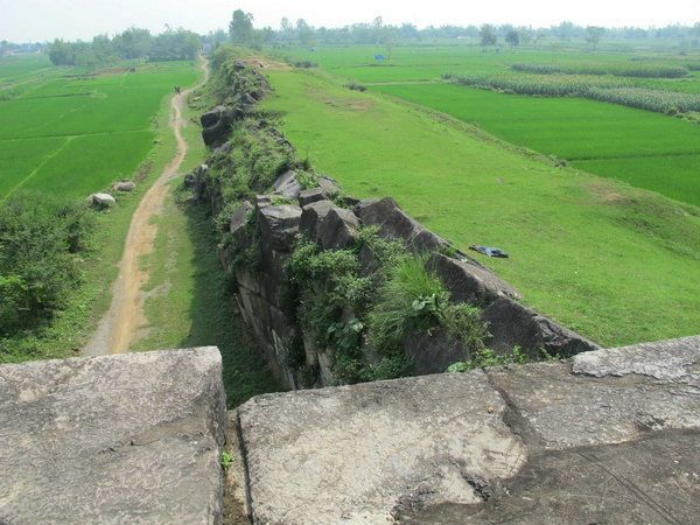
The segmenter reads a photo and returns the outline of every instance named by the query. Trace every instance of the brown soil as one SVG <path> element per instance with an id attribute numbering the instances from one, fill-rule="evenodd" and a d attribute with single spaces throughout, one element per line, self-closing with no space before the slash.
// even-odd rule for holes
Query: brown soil
<path id="1" fill-rule="evenodd" d="M 168 182 L 175 176 L 187 152 L 187 145 L 180 132 L 187 119 L 182 119 L 182 109 L 188 95 L 208 80 L 209 76 L 208 65 L 205 61 L 202 65 L 205 76 L 203 83 L 174 96 L 171 101 L 171 110 L 170 125 L 177 141 L 177 152 L 161 174 L 144 196 L 132 218 L 119 268 L 119 275 L 114 285 L 112 302 L 109 310 L 100 323 L 97 332 L 83 351 L 84 355 L 92 356 L 125 353 L 136 339 L 140 327 L 145 325 L 143 286 L 148 282 L 149 274 L 140 267 L 140 260 L 152 252 L 158 228 L 153 219 L 161 212 L 168 190 Z"/>

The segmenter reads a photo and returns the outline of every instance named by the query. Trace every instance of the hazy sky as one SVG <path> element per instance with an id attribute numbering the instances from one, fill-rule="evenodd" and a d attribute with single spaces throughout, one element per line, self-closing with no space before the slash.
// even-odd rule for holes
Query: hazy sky
<path id="1" fill-rule="evenodd" d="M 583 25 L 626 26 L 660 26 L 672 23 L 692 24 L 700 20 L 700 0 L 471 0 L 425 0 L 420 2 L 405 0 L 296 0 L 288 2 L 275 0 L 0 0 L 0 39 L 18 42 L 51 40 L 57 37 L 68 39 L 91 39 L 95 34 L 106 33 L 113 34 L 133 25 L 159 32 L 168 24 L 173 27 L 181 26 L 202 33 L 221 27 L 226 27 L 234 9 L 241 8 L 254 14 L 256 27 L 268 25 L 278 28 L 281 17 L 286 16 L 291 19 L 303 18 L 313 26 L 341 26 L 352 22 L 369 21 L 381 15 L 387 23 L 411 22 L 419 26 L 453 24 L 508 23 L 546 27 L 567 19 Z"/>

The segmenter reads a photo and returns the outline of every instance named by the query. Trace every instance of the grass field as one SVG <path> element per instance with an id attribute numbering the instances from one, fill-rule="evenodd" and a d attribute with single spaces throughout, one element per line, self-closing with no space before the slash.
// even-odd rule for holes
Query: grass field
<path id="1" fill-rule="evenodd" d="M 603 344 L 612 345 L 696 334 L 700 323 L 700 211 L 645 191 L 566 168 L 560 169 L 488 137 L 464 122 L 376 95 L 352 92 L 323 72 L 293 71 L 268 71 L 276 92 L 266 101 L 266 107 L 284 113 L 284 130 L 302 156 L 308 155 L 317 168 L 339 179 L 348 192 L 363 197 L 393 195 L 409 213 L 463 249 L 472 243 L 496 245 L 511 253 L 510 260 L 485 260 L 497 273 L 517 286 L 529 304 Z"/>
<path id="2" fill-rule="evenodd" d="M 647 111 L 588 100 L 567 98 L 538 98 L 521 95 L 508 95 L 469 87 L 445 84 L 405 84 L 374 86 L 375 90 L 449 114 L 465 122 L 474 124 L 507 141 L 549 155 L 572 161 L 575 166 L 590 172 L 622 180 L 636 186 L 654 190 L 669 197 L 700 206 L 700 164 L 692 162 L 700 152 L 700 125 Z"/>
<path id="3" fill-rule="evenodd" d="M 595 54 L 555 43 L 535 49 L 508 50 L 501 53 L 483 53 L 475 45 L 428 45 L 397 47 L 387 63 L 375 64 L 374 54 L 383 52 L 380 46 L 326 47 L 313 52 L 297 49 L 284 50 L 287 55 L 317 62 L 324 70 L 340 77 L 367 83 L 370 89 L 443 112 L 470 124 L 474 124 L 511 143 L 572 162 L 575 166 L 602 176 L 623 181 L 700 207 L 700 165 L 693 162 L 700 151 L 700 125 L 661 114 L 598 101 L 575 98 L 550 98 L 508 94 L 462 86 L 444 84 L 439 77 L 444 73 L 512 79 L 533 78 L 538 76 L 511 70 L 514 64 L 549 66 L 569 70 L 601 69 L 605 71 L 640 68 L 662 69 L 694 63 L 700 55 L 680 56 L 665 49 L 608 49 Z M 629 86 L 664 93 L 691 93 L 695 98 L 700 91 L 700 80 L 694 71 L 684 78 L 636 78 L 607 75 L 568 75 L 575 82 Z M 549 81 L 552 75 L 539 75 Z"/>
<path id="4" fill-rule="evenodd" d="M 50 68 L 39 56 L 10 61 L 0 60 L 0 89 L 4 86 L 13 96 L 3 99 L 0 92 L 0 200 L 21 187 L 74 197 L 81 197 L 104 188 L 117 179 L 130 177 L 154 144 L 156 122 L 154 118 L 164 97 L 171 93 L 174 85 L 189 85 L 197 78 L 191 62 L 136 65 L 134 71 L 122 67 L 92 73 L 72 68 Z"/>

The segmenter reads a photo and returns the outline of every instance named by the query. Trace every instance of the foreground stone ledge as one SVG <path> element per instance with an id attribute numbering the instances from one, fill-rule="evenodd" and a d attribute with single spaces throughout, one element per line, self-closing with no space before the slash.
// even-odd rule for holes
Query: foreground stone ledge
<path id="1" fill-rule="evenodd" d="M 266 395 L 251 400 L 239 409 L 239 425 L 246 456 L 250 501 L 254 523 L 296 525 L 348 523 L 393 524 L 392 514 L 403 508 L 449 501 L 467 503 L 481 501 L 476 488 L 483 479 L 511 477 L 526 460 L 524 447 L 503 422 L 502 413 L 507 408 L 482 371 L 466 374 L 447 374 L 286 394 Z"/>
<path id="2" fill-rule="evenodd" d="M 49 361 L 0 367 L 0 523 L 9 525 L 61 523 L 80 524 L 149 524 L 158 523 L 217 524 L 221 521 L 222 483 L 219 450 L 223 444 L 225 420 L 225 397 L 221 377 L 221 358 L 217 348 L 195 349 Z"/>
<path id="3" fill-rule="evenodd" d="M 700 508 L 700 337 L 584 353 L 566 361 L 494 368 L 462 374 L 446 374 L 258 397 L 240 407 L 237 422 L 247 475 L 248 503 L 255 525 L 340 524 L 425 524 L 510 523 L 517 524 L 662 523 L 696 523 Z"/>

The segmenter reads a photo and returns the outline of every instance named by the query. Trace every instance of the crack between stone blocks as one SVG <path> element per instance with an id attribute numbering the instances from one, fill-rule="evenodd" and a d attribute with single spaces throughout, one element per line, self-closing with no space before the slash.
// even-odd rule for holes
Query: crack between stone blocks
<path id="1" fill-rule="evenodd" d="M 250 482 L 249 464 L 248 459 L 247 450 L 243 434 L 240 418 L 240 412 L 237 408 L 234 412 L 233 422 L 235 431 L 238 439 L 238 447 L 243 468 L 243 478 L 245 497 L 245 509 L 251 522 L 254 523 L 253 513 L 252 498 Z"/>

